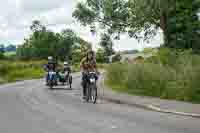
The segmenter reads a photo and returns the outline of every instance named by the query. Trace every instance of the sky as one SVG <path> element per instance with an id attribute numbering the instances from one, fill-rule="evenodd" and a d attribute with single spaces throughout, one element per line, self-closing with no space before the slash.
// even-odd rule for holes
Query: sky
<path id="1" fill-rule="evenodd" d="M 23 43 L 24 38 L 27 38 L 30 34 L 29 26 L 30 26 L 33 20 L 40 20 L 43 24 L 48 25 L 47 27 L 52 30 L 56 32 L 60 32 L 63 28 L 70 28 L 74 30 L 77 34 L 93 44 L 93 46 L 95 49 L 99 47 L 98 45 L 99 39 L 99 34 L 93 35 L 90 33 L 90 29 L 87 27 L 83 27 L 72 18 L 72 13 L 78 1 L 79 0 L 5 0 L 1 1 L 0 8 L 0 43 L 10 44 L 9 43 L 18 45 Z M 114 41 L 114 46 L 115 50 L 125 50 L 136 49 L 141 50 L 145 47 L 155 47 L 159 46 L 162 42 L 162 34 L 160 31 L 157 36 L 151 40 L 149 44 L 143 42 L 139 42 L 135 39 L 131 39 L 127 36 L 123 34 L 119 41 Z"/>

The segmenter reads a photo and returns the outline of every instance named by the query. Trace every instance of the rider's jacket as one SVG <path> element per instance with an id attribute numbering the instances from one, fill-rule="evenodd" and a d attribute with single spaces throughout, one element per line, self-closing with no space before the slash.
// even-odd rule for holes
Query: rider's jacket
<path id="1" fill-rule="evenodd" d="M 45 70 L 49 71 L 52 70 L 52 71 L 56 71 L 57 63 L 55 62 L 47 62 L 49 63 L 44 65 Z"/>
<path id="2" fill-rule="evenodd" d="M 93 60 L 88 60 L 87 58 L 83 58 L 81 61 L 80 66 L 82 69 L 82 70 L 86 72 L 91 71 L 96 71 L 97 66 L 96 65 L 96 60 L 92 59 Z"/>

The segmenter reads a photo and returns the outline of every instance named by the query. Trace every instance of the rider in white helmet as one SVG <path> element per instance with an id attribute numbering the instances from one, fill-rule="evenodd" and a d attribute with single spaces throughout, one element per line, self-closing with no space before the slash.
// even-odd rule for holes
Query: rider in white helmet
<path id="1" fill-rule="evenodd" d="M 48 56 L 48 62 L 49 62 L 53 61 L 53 57 L 52 56 Z"/>
<path id="2" fill-rule="evenodd" d="M 69 64 L 66 60 L 63 64 L 64 64 L 64 72 L 68 71 L 69 73 L 71 70 L 71 69 Z"/>

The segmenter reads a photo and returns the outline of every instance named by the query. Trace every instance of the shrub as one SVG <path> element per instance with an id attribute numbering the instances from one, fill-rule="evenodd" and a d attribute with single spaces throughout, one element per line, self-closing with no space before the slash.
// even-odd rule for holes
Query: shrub
<path id="1" fill-rule="evenodd" d="M 2 52 L 0 52 L 0 60 L 5 59 L 4 53 Z"/>
<path id="2" fill-rule="evenodd" d="M 116 54 L 116 55 L 112 57 L 112 62 L 119 62 L 121 59 L 122 58 L 120 54 Z"/>
<path id="3" fill-rule="evenodd" d="M 44 73 L 42 66 L 47 62 L 45 61 L 25 61 L 27 62 L 21 61 L 14 61 L 16 62 L 8 61 L 0 61 L 0 76 L 1 83 L 5 82 L 9 82 L 18 80 L 27 79 L 43 77 L 41 76 L 45 74 Z"/>
<path id="4" fill-rule="evenodd" d="M 184 101 L 196 102 L 200 103 L 200 56 L 192 54 L 188 51 L 178 52 L 176 51 L 171 53 L 167 50 L 163 51 L 160 51 L 158 56 L 155 56 L 148 59 L 144 63 L 134 64 L 112 64 L 107 67 L 107 83 L 114 89 L 118 91 L 122 91 L 131 94 L 144 95 L 149 96 L 153 96 L 168 99 L 174 99 Z"/>

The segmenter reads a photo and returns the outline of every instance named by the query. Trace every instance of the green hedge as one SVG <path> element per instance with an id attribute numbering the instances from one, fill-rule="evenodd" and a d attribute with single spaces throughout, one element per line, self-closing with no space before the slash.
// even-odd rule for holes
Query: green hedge
<path id="1" fill-rule="evenodd" d="M 160 59 L 160 57 L 153 57 L 144 63 L 134 64 L 113 64 L 107 67 L 107 84 L 117 91 L 124 92 L 135 95 L 142 95 L 158 97 L 166 99 L 174 99 L 184 101 L 196 102 L 200 103 L 200 55 L 184 54 L 179 55 L 174 55 L 174 57 L 167 56 Z M 164 60 L 163 64 L 161 60 Z"/>

